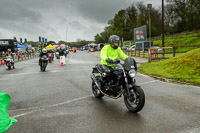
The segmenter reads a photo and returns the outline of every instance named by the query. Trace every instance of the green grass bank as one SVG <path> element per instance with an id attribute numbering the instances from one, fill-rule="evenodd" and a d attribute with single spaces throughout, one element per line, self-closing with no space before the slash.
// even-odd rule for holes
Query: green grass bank
<path id="1" fill-rule="evenodd" d="M 153 75 L 166 78 L 174 79 L 179 81 L 183 81 L 191 83 L 200 85 L 200 48 L 196 49 L 195 49 L 183 54 L 170 59 L 152 62 L 150 63 L 145 63 L 140 66 L 139 69 L 140 72 L 150 75 Z"/>

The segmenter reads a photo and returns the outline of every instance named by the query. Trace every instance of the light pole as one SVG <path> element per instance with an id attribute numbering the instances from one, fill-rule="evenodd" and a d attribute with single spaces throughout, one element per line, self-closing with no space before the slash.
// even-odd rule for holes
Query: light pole
<path id="1" fill-rule="evenodd" d="M 67 41 L 67 37 L 68 25 L 66 28 L 66 43 Z"/>
<path id="2" fill-rule="evenodd" d="M 164 47 L 164 0 L 162 0 L 162 47 Z"/>
<path id="3" fill-rule="evenodd" d="M 149 14 L 149 43 L 151 40 L 151 12 L 152 4 L 148 4 Z"/>
<path id="4" fill-rule="evenodd" d="M 162 0 L 162 47 L 164 47 L 165 47 L 164 42 L 164 0 Z M 165 57 L 165 49 L 163 48 L 163 57 Z"/>

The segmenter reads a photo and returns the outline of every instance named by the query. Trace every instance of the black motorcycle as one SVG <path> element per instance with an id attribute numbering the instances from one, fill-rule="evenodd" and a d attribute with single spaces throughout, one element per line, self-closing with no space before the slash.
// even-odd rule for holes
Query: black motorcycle
<path id="1" fill-rule="evenodd" d="M 39 60 L 41 60 L 40 65 L 41 72 L 42 70 L 44 72 L 46 69 L 48 62 L 48 57 L 45 55 L 43 55 L 41 59 Z"/>
<path id="2" fill-rule="evenodd" d="M 91 77 L 92 81 L 92 91 L 95 97 L 100 99 L 101 98 L 105 95 L 111 98 L 117 99 L 123 95 L 124 97 L 124 102 L 129 111 L 134 112 L 139 112 L 143 107 L 145 103 L 145 95 L 141 87 L 137 85 L 136 84 L 135 75 L 136 77 L 137 68 L 136 63 L 134 59 L 130 57 L 128 57 L 124 62 L 124 64 L 120 63 L 119 59 L 111 64 L 115 64 L 115 66 L 113 67 L 109 67 L 105 65 L 97 64 L 93 69 Z"/>

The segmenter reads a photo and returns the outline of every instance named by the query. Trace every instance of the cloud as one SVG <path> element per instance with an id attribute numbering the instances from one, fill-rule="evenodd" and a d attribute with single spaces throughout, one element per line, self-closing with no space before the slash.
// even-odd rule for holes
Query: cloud
<path id="1" fill-rule="evenodd" d="M 107 24 L 108 20 L 112 19 L 117 12 L 121 9 L 127 8 L 132 2 L 137 2 L 134 0 L 123 0 L 125 1 L 117 0 L 50 0 L 20 0 L 20 2 L 15 0 L 1 0 L 0 5 L 0 38 L 13 38 L 13 36 L 25 38 L 29 40 L 38 41 L 38 35 L 49 39 L 47 40 L 54 40 L 58 42 L 59 40 L 76 41 L 77 38 L 88 40 L 93 40 L 96 34 L 102 32 L 104 28 Z M 161 0 L 149 0 L 144 2 L 146 3 L 150 1 L 157 3 Z"/>
<path id="2" fill-rule="evenodd" d="M 20 3 L 22 2 L 14 1 L 1 0 L 0 9 L 0 22 L 9 21 L 17 22 L 20 21 L 30 22 L 39 23 L 41 19 L 41 15 L 40 12 L 33 10 L 26 5 L 27 6 L 24 6 Z"/>
<path id="3" fill-rule="evenodd" d="M 120 0 L 114 0 L 116 1 L 110 0 L 70 0 L 65 3 L 72 5 L 71 6 L 73 9 L 75 6 L 77 13 L 78 11 L 80 15 L 85 17 L 87 19 L 92 19 L 98 21 L 98 22 L 107 23 L 110 18 L 111 20 L 112 16 L 114 16 L 117 11 L 121 9 L 126 8 L 129 2 L 126 0 L 123 1 L 123 2 Z"/>

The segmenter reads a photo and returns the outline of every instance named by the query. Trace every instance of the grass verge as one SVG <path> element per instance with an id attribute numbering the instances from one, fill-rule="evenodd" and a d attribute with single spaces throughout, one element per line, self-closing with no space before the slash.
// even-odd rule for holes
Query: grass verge
<path id="1" fill-rule="evenodd" d="M 171 79 L 175 79 L 175 80 L 187 82 L 195 84 L 200 85 L 200 48 L 189 51 L 189 52 L 186 53 L 170 59 L 152 62 L 150 63 L 146 63 L 142 64 L 139 68 L 139 71 L 146 74 L 151 75 L 167 78 Z"/>

